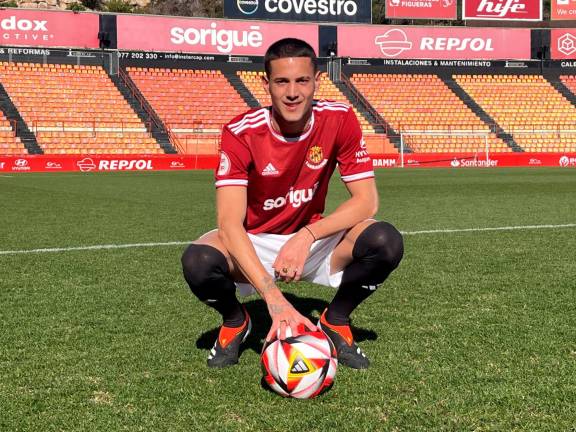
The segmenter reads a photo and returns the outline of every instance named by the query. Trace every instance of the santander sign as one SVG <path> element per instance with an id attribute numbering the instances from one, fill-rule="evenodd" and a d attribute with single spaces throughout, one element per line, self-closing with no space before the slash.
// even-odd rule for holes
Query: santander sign
<path id="1" fill-rule="evenodd" d="M 463 19 L 498 20 L 540 21 L 542 20 L 542 0 L 463 0 Z"/>

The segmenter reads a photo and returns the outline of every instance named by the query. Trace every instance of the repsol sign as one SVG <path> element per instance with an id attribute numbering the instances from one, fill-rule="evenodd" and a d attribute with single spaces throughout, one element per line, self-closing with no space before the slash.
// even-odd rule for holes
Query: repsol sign
<path id="1" fill-rule="evenodd" d="M 371 0 L 225 0 L 224 5 L 224 16 L 228 18 L 257 19 L 272 20 L 295 21 L 371 23 Z"/>

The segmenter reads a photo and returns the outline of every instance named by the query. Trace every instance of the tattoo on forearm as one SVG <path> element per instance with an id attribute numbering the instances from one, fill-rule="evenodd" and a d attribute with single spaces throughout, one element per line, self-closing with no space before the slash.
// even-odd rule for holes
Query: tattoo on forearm
<path id="1" fill-rule="evenodd" d="M 286 310 L 286 306 L 285 305 L 273 304 L 269 304 L 268 307 L 270 311 L 270 312 L 275 314 L 284 312 Z"/>

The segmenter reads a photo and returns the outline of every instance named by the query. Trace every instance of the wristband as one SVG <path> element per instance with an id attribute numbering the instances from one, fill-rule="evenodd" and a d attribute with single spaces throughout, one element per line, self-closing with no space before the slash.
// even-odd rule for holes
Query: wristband
<path id="1" fill-rule="evenodd" d="M 304 226 L 303 228 L 304 228 L 309 232 L 312 237 L 313 237 L 314 241 L 317 241 L 317 239 L 314 234 L 310 229 L 308 226 Z"/>

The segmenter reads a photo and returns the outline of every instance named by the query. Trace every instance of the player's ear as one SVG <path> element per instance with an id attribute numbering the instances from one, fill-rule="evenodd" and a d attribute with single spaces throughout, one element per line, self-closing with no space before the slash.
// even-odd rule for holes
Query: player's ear
<path id="1" fill-rule="evenodd" d="M 318 70 L 315 75 L 314 80 L 315 78 L 315 91 L 318 91 L 321 85 L 321 81 L 322 71 Z"/>
<path id="2" fill-rule="evenodd" d="M 270 95 L 269 84 L 269 80 L 267 76 L 266 75 L 262 75 L 261 80 L 262 85 L 266 93 L 266 94 Z"/>

